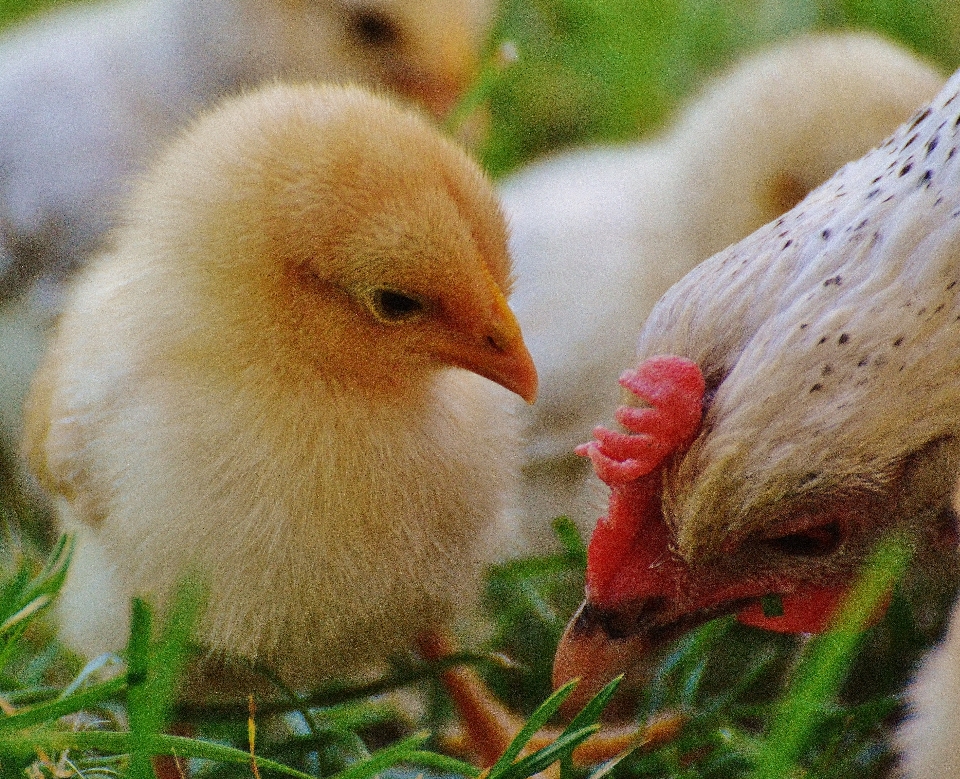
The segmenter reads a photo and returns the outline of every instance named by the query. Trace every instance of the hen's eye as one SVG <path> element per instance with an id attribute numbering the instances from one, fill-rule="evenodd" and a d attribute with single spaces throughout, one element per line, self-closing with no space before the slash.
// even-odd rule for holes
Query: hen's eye
<path id="1" fill-rule="evenodd" d="M 368 298 L 370 311 L 379 321 L 386 323 L 397 323 L 406 322 L 417 318 L 425 312 L 425 306 L 422 300 L 402 292 L 387 288 L 378 288 L 371 291 Z"/>
<path id="2" fill-rule="evenodd" d="M 351 33 L 358 43 L 367 47 L 389 47 L 397 44 L 400 37 L 399 30 L 395 22 L 383 13 L 370 9 L 360 9 L 351 13 L 348 22 Z"/>
<path id="3" fill-rule="evenodd" d="M 768 539 L 767 543 L 776 550 L 787 555 L 803 557 L 818 557 L 830 554 L 838 548 L 842 540 L 842 530 L 839 522 L 833 522 L 811 528 L 802 532 L 785 535 L 776 538 Z"/>

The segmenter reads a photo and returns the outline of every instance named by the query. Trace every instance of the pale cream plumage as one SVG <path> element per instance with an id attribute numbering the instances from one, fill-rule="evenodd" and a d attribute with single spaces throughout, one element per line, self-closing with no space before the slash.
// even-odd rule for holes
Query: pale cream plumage
<path id="1" fill-rule="evenodd" d="M 590 437 L 594 426 L 610 419 L 618 399 L 614 378 L 634 361 L 635 338 L 646 315 L 665 290 L 698 262 L 783 212 L 843 164 L 868 150 L 935 93 L 944 81 L 935 71 L 893 44 L 868 34 L 823 34 L 801 38 L 749 58 L 714 83 L 681 115 L 674 129 L 658 140 L 632 146 L 571 152 L 534 166 L 505 181 L 501 190 L 512 231 L 511 246 L 519 275 L 514 305 L 541 375 L 541 397 L 527 412 L 523 491 L 524 526 L 538 546 L 550 543 L 549 518 L 569 513 L 587 535 L 606 501 L 586 462 L 571 451 Z"/>
<path id="2" fill-rule="evenodd" d="M 142 592 L 162 605 L 180 577 L 193 570 L 206 578 L 211 594 L 200 636 L 215 654 L 271 662 L 291 684 L 302 685 L 351 671 L 411 644 L 416 635 L 448 620 L 475 590 L 478 570 L 504 536 L 503 520 L 516 468 L 516 439 L 508 388 L 532 400 L 537 376 L 506 300 L 511 284 L 505 227 L 494 194 L 479 169 L 421 118 L 353 88 L 276 87 L 228 103 L 199 122 L 177 142 L 139 186 L 112 251 L 97 260 L 73 290 L 49 354 L 35 380 L 28 410 L 28 449 L 35 472 L 54 494 L 64 528 L 77 534 L 77 552 L 58 609 L 64 640 L 86 655 L 123 647 L 129 596 Z"/>

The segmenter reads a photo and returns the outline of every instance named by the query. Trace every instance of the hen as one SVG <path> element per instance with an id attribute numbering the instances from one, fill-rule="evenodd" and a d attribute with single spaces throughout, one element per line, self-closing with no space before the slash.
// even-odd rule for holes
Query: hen
<path id="1" fill-rule="evenodd" d="M 523 479 L 525 523 L 541 548 L 549 543 L 549 518 L 569 513 L 588 534 L 603 500 L 585 464 L 572 454 L 573 448 L 588 437 L 593 426 L 608 418 L 617 401 L 609 378 L 633 363 L 635 336 L 656 300 L 693 265 L 784 212 L 842 165 L 876 144 L 942 86 L 943 79 L 912 55 L 882 39 L 866 34 L 820 35 L 798 39 L 748 59 L 713 84 L 681 116 L 675 129 L 659 140 L 633 146 L 572 152 L 529 168 L 502 185 L 503 202 L 512 225 L 511 247 L 519 273 L 514 305 L 541 375 L 541 394 L 537 405 L 527 411 L 527 443 Z"/>
<path id="2" fill-rule="evenodd" d="M 214 656 L 268 662 L 295 687 L 358 670 L 449 620 L 475 588 L 478 570 L 496 545 L 515 469 L 517 446 L 508 389 L 532 402 L 537 376 L 506 298 L 511 285 L 505 226 L 494 193 L 479 168 L 417 115 L 352 87 L 275 87 L 231 101 L 199 121 L 173 145 L 139 186 L 116 237 L 116 249 L 95 261 L 72 291 L 56 335 L 31 391 L 26 445 L 33 470 L 55 496 L 63 529 L 76 534 L 76 552 L 58 609 L 64 641 L 87 656 L 124 646 L 129 597 L 144 592 L 162 607 L 180 577 L 198 570 L 212 592 L 199 635 Z"/>
<path id="3" fill-rule="evenodd" d="M 590 544 L 587 598 L 557 651 L 557 680 L 584 672 L 593 687 L 666 640 L 714 616 L 733 612 L 749 624 L 782 631 L 815 632 L 825 627 L 867 553 L 883 535 L 899 527 L 915 536 L 921 556 L 955 543 L 955 516 L 950 506 L 960 466 L 960 223 L 960 76 L 958 72 L 933 102 L 877 149 L 845 167 L 787 214 L 702 264 L 671 289 L 655 307 L 639 338 L 640 368 L 624 377 L 629 403 L 619 414 L 629 433 L 600 432 L 585 450 L 612 491 L 609 516 L 601 520 Z M 907 728 L 908 762 L 912 777 L 955 777 L 960 759 L 956 704 L 949 696 L 959 677 L 956 625 L 944 651 L 932 660 L 917 691 L 918 716 Z M 769 594 L 782 598 L 783 616 L 765 616 L 760 600 Z"/>

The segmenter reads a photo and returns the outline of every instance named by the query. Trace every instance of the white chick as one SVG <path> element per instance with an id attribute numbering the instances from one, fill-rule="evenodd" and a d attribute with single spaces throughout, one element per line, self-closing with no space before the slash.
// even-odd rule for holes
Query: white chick
<path id="1" fill-rule="evenodd" d="M 50 350 L 35 380 L 27 410 L 27 447 L 33 470 L 55 497 L 63 528 L 77 535 L 77 551 L 58 607 L 64 640 L 86 656 L 124 646 L 129 597 L 144 593 L 162 606 L 182 575 L 199 571 L 212 593 L 198 637 L 217 656 L 266 661 L 297 687 L 362 668 L 450 619 L 463 598 L 476 591 L 477 575 L 499 533 L 515 472 L 518 447 L 507 389 L 533 400 L 537 375 L 507 300 L 511 284 L 505 225 L 492 188 L 476 165 L 420 117 L 353 87 L 273 87 L 226 103 L 182 136 L 138 187 L 111 252 L 100 257 L 73 288 Z"/>
<path id="2" fill-rule="evenodd" d="M 954 607 L 949 629 L 942 643 L 926 659 L 911 688 L 909 698 L 913 714 L 903 724 L 899 733 L 899 746 L 903 755 L 903 775 L 912 779 L 955 779 L 960 776 L 960 749 L 957 744 L 960 733 L 960 707 L 956 704 L 960 697 L 960 603 Z"/>
<path id="3" fill-rule="evenodd" d="M 507 180 L 500 189 L 512 228 L 511 246 L 519 278 L 513 303 L 541 376 L 540 400 L 527 414 L 522 521 L 534 547 L 545 548 L 551 541 L 549 518 L 568 513 L 587 536 L 604 507 L 606 494 L 585 461 L 573 454 L 574 447 L 590 438 L 594 427 L 610 418 L 617 403 L 616 375 L 634 364 L 635 338 L 648 312 L 667 288 L 697 263 L 785 211 L 847 161 L 864 153 L 938 90 L 944 80 L 929 67 L 896 45 L 869 34 L 820 34 L 794 40 L 748 59 L 714 83 L 682 114 L 673 132 L 657 140 L 624 147 L 571 152 L 535 165 Z"/>

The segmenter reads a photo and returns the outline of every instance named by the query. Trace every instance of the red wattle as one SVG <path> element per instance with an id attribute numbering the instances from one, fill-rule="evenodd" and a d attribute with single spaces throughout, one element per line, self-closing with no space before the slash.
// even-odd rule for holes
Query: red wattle
<path id="1" fill-rule="evenodd" d="M 684 578 L 685 569 L 670 551 L 671 533 L 659 510 L 661 480 L 655 476 L 642 478 L 632 483 L 615 487 L 611 492 L 608 516 L 600 519 L 588 547 L 586 590 L 591 601 L 600 606 L 614 606 L 653 594 L 674 595 Z"/>
<path id="2" fill-rule="evenodd" d="M 818 588 L 806 588 L 782 597 L 783 616 L 765 616 L 761 605 L 758 601 L 738 612 L 737 617 L 741 623 L 751 626 L 781 633 L 821 633 L 827 629 L 849 590 L 846 586 Z"/>

